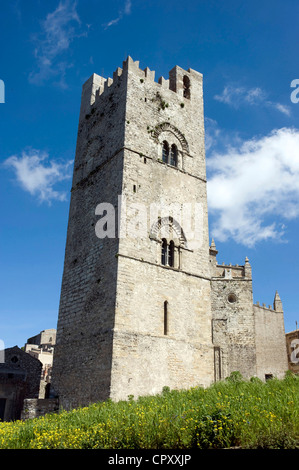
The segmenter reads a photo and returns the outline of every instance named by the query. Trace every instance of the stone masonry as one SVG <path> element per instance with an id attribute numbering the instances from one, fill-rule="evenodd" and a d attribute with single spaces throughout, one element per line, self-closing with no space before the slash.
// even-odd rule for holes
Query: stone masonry
<path id="1" fill-rule="evenodd" d="M 204 137 L 204 121 L 202 75 L 191 68 L 186 71 L 176 65 L 169 73 L 169 79 L 154 80 L 155 72 L 148 68 L 141 70 L 138 63 L 129 58 L 115 71 L 112 79 L 106 79 L 95 74 L 83 85 L 71 198 L 52 380 L 53 389 L 64 409 L 110 398 L 116 400 L 134 396 L 159 393 L 165 385 L 175 389 L 197 386 L 207 386 L 238 369 L 245 377 L 283 374 L 287 370 L 282 308 L 277 299 L 272 311 L 253 305 L 251 268 L 248 260 L 241 266 L 219 266 L 216 260 L 217 251 L 214 242 L 209 243 Z"/>

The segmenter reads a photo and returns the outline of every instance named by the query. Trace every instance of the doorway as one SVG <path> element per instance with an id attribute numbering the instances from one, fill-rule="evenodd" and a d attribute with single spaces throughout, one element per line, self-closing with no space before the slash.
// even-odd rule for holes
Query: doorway
<path id="1" fill-rule="evenodd" d="M 5 409 L 6 402 L 6 398 L 0 398 L 0 421 L 4 421 Z"/>

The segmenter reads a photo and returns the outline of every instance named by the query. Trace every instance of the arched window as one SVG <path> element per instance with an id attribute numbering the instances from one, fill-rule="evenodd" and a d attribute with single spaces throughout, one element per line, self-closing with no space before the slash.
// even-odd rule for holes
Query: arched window
<path id="1" fill-rule="evenodd" d="M 168 141 L 163 141 L 162 154 L 162 159 L 164 163 L 168 163 L 169 155 L 169 146 L 167 142 Z"/>
<path id="2" fill-rule="evenodd" d="M 190 81 L 189 77 L 185 75 L 183 78 L 183 94 L 184 98 L 190 99 Z"/>
<path id="3" fill-rule="evenodd" d="M 167 335 L 168 333 L 168 302 L 166 301 L 164 301 L 164 335 Z"/>
<path id="4" fill-rule="evenodd" d="M 177 147 L 174 143 L 171 147 L 170 158 L 170 165 L 177 167 L 178 161 L 178 152 Z"/>
<path id="5" fill-rule="evenodd" d="M 171 215 L 163 217 L 158 217 L 158 219 L 152 226 L 150 230 L 150 239 L 156 242 L 157 252 L 157 261 L 160 265 L 180 270 L 182 265 L 182 254 L 184 248 L 188 248 L 185 233 L 180 225 Z"/>
<path id="6" fill-rule="evenodd" d="M 163 266 L 167 266 L 174 267 L 175 263 L 175 247 L 174 242 L 172 239 L 169 244 L 168 244 L 166 239 L 162 239 L 161 256 L 161 263 Z"/>
<path id="7" fill-rule="evenodd" d="M 166 239 L 163 239 L 162 242 L 161 259 L 161 264 L 165 266 L 167 264 L 168 260 L 168 247 Z"/>
<path id="8" fill-rule="evenodd" d="M 174 241 L 170 241 L 170 242 L 168 250 L 168 264 L 170 267 L 174 267 Z"/>

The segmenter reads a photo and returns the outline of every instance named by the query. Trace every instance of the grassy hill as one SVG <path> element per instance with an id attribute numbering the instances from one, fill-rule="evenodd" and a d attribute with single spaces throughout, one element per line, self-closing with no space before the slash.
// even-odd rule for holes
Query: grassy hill
<path id="1" fill-rule="evenodd" d="M 32 420 L 0 423 L 0 448 L 17 449 L 45 449 L 67 448 L 88 449 L 157 449 L 226 448 L 234 446 L 245 448 L 299 448 L 299 377 L 287 373 L 284 380 L 273 379 L 264 383 L 254 377 L 249 381 L 243 380 L 238 373 L 233 373 L 229 379 L 217 383 L 206 389 L 201 388 L 179 391 L 170 391 L 166 386 L 160 395 L 137 398 L 129 397 L 127 401 L 114 402 L 110 401 L 95 404 L 68 412 L 64 411 Z"/>

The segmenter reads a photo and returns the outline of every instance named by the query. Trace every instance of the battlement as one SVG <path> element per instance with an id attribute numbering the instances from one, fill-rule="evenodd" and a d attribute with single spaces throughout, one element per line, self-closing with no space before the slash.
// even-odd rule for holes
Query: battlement
<path id="1" fill-rule="evenodd" d="M 118 67 L 113 73 L 113 78 L 105 78 L 95 74 L 94 74 L 83 84 L 82 93 L 80 119 L 90 112 L 91 106 L 98 102 L 101 96 L 105 94 L 118 83 L 120 78 L 124 72 L 131 72 L 138 76 L 141 83 L 151 82 L 156 84 L 159 88 L 172 91 L 184 99 L 188 100 L 192 100 L 192 85 L 194 85 L 195 81 L 202 83 L 202 74 L 190 68 L 185 70 L 178 66 L 176 66 L 169 71 L 169 78 L 165 79 L 162 75 L 155 83 L 155 71 L 150 70 L 148 66 L 144 69 L 139 68 L 139 61 L 135 61 L 129 56 L 123 63 L 123 68 Z"/>
<path id="2" fill-rule="evenodd" d="M 222 265 L 217 264 L 216 266 L 215 277 L 219 277 L 227 279 L 240 278 L 246 277 L 245 276 L 244 266 L 239 266 L 238 264 L 234 265 L 230 264 L 225 264 L 223 261 Z"/>
<path id="3" fill-rule="evenodd" d="M 264 303 L 260 304 L 260 303 L 258 300 L 254 305 L 254 307 L 258 307 L 259 308 L 264 309 L 275 312 L 274 308 L 272 307 L 274 306 L 268 305 L 268 306 Z"/>
<path id="4" fill-rule="evenodd" d="M 261 304 L 258 300 L 254 305 L 254 307 L 260 309 L 265 309 L 269 311 L 275 312 L 282 313 L 283 311 L 282 303 L 279 295 L 277 291 L 276 291 L 273 303 L 273 306 L 269 305 L 267 307 L 265 303 Z"/>

